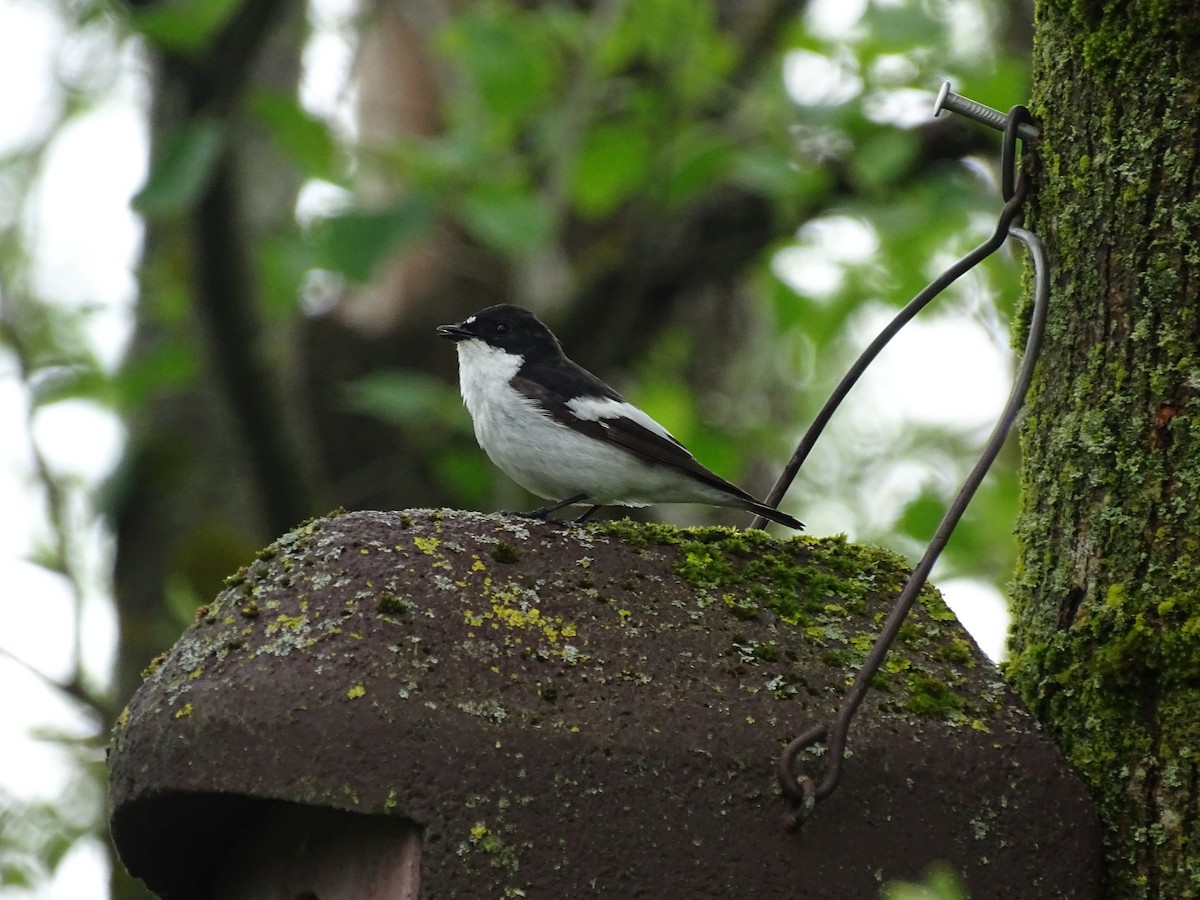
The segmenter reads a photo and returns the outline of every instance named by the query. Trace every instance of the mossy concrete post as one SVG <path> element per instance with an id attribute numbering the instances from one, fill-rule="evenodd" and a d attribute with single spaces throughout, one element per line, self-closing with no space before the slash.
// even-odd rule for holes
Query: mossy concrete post
<path id="1" fill-rule="evenodd" d="M 585 527 L 450 511 L 354 512 L 313 521 L 284 536 L 235 577 L 152 671 L 117 724 L 110 761 L 113 838 L 128 869 L 169 900 L 272 896 L 326 900 L 342 897 L 571 897 L 870 898 L 890 879 L 916 877 L 931 863 L 944 860 L 964 875 L 973 898 L 1095 897 L 1099 847 L 1094 815 L 1080 785 L 933 591 L 926 589 L 853 729 L 841 788 L 818 808 L 801 833 L 786 832 L 774 765 L 787 739 L 814 722 L 828 722 L 908 571 L 894 555 L 834 538 L 777 541 L 763 532 L 600 523 Z M 816 751 L 803 764 L 818 776 L 824 761 Z"/>

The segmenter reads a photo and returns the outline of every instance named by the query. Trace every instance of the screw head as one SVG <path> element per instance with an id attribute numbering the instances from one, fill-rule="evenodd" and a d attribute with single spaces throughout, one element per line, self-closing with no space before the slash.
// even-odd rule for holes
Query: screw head
<path id="1" fill-rule="evenodd" d="M 934 103 L 933 116 L 938 117 L 945 107 L 945 103 L 951 90 L 951 85 L 949 81 L 944 81 L 941 86 Z"/>

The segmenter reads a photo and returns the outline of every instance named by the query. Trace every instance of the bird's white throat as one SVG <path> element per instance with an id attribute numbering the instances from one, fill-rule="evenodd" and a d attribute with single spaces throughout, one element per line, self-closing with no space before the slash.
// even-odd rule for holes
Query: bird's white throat
<path id="1" fill-rule="evenodd" d="M 524 363 L 524 357 L 518 354 L 513 354 L 477 339 L 469 339 L 457 343 L 459 366 L 460 389 L 464 402 L 476 424 L 477 436 L 480 417 L 487 415 L 489 405 L 497 403 L 507 405 L 516 393 L 509 383 Z"/>

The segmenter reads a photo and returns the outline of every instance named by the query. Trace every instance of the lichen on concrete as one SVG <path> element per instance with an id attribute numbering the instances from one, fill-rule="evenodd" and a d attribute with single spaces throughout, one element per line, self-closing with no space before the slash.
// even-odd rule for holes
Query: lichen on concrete
<path id="1" fill-rule="evenodd" d="M 837 537 L 776 539 L 763 532 L 606 522 L 584 526 L 452 511 L 412 510 L 401 513 L 349 513 L 306 523 L 282 537 L 232 579 L 149 676 L 116 733 L 113 763 L 116 834 L 122 814 L 172 793 L 238 795 L 413 819 L 425 829 L 430 883 L 496 876 L 471 897 L 531 889 L 531 877 L 601 865 L 571 841 L 598 827 L 653 829 L 653 846 L 674 855 L 676 870 L 707 871 L 712 855 L 650 823 L 685 813 L 689 830 L 718 832 L 747 861 L 774 846 L 777 826 L 751 840 L 755 822 L 775 822 L 782 809 L 772 773 L 782 744 L 812 721 L 829 721 L 909 572 L 899 556 Z M 1030 724 L 932 588 L 925 588 L 854 727 L 851 764 L 870 771 L 870 821 L 919 801 L 937 776 L 939 807 L 965 830 L 995 812 L 1002 835 L 1026 806 L 1019 800 L 1008 810 L 957 769 L 934 776 L 948 755 L 1001 752 L 1018 769 L 1034 758 Z M 631 866 L 642 851 L 625 846 L 609 867 Z M 626 840 L 620 832 L 586 839 L 588 848 Z M 802 763 L 818 772 L 824 761 L 814 752 Z M 980 856 L 958 857 L 961 867 L 981 866 Z M 1055 771 L 1057 756 L 1036 763 Z"/>

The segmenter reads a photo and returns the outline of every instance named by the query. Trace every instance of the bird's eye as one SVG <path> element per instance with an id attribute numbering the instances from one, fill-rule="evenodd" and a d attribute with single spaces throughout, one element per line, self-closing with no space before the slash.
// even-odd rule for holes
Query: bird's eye
<path id="1" fill-rule="evenodd" d="M 502 323 L 498 323 L 494 329 L 494 333 L 498 335 L 505 335 L 509 333 L 510 329 L 509 325 Z"/>

